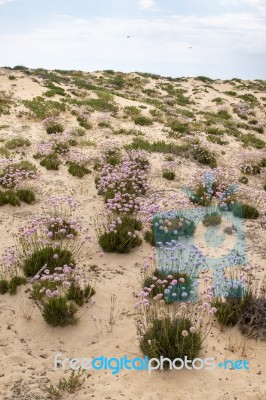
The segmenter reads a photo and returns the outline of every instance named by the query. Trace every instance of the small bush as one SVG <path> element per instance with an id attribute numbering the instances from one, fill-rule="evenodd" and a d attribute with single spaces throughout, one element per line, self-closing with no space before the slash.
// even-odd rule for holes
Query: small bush
<path id="1" fill-rule="evenodd" d="M 182 334 L 183 330 L 189 332 L 192 325 L 189 319 L 172 319 L 167 317 L 161 319 L 153 318 L 151 325 L 143 335 L 140 341 L 140 348 L 144 355 L 148 356 L 150 358 L 156 358 L 160 359 L 160 355 L 173 361 L 176 358 L 184 359 L 186 355 L 188 359 L 192 360 L 198 356 L 202 346 L 202 339 L 200 333 L 196 332 L 184 337 Z"/>
<path id="2" fill-rule="evenodd" d="M 8 290 L 9 294 L 13 295 L 17 293 L 17 288 L 18 286 L 23 285 L 27 283 L 27 279 L 25 277 L 17 276 L 13 276 L 10 281 L 8 286 Z"/>
<path id="3" fill-rule="evenodd" d="M 201 147 L 197 147 L 193 152 L 193 156 L 195 160 L 204 165 L 210 165 L 211 168 L 216 168 L 217 166 L 217 162 L 215 157 L 211 152 L 210 154 L 209 150 Z"/>
<path id="4" fill-rule="evenodd" d="M 13 206 L 19 206 L 20 204 L 20 202 L 15 192 L 11 190 L 6 190 L 8 191 L 0 191 L 0 206 L 5 206 L 3 205 L 9 204 Z"/>
<path id="5" fill-rule="evenodd" d="M 239 323 L 240 331 L 247 336 L 255 339 L 259 339 L 265 341 L 266 339 L 266 301 L 265 296 L 262 295 L 257 297 L 255 296 L 250 296 L 245 306 L 242 311 Z"/>
<path id="6" fill-rule="evenodd" d="M 182 145 L 178 145 L 171 143 L 167 143 L 164 141 L 158 141 L 151 143 L 149 141 L 139 138 L 134 138 L 132 143 L 124 146 L 127 150 L 147 150 L 145 151 L 164 153 L 177 154 L 177 155 L 188 151 L 190 145 L 186 144 Z"/>
<path id="7" fill-rule="evenodd" d="M 239 182 L 244 183 L 242 184 L 247 184 L 248 182 L 248 178 L 247 177 L 243 175 L 243 176 L 239 178 Z"/>
<path id="8" fill-rule="evenodd" d="M 231 298 L 226 298 L 224 301 L 220 299 L 216 299 L 211 303 L 213 308 L 214 306 L 217 310 L 216 314 L 215 314 L 218 321 L 222 326 L 234 326 L 238 323 L 241 311 L 242 311 L 243 305 L 243 299 L 238 297 L 233 298 L 229 297 Z"/>
<path id="9" fill-rule="evenodd" d="M 20 201 L 21 201 L 27 204 L 32 204 L 35 200 L 35 195 L 33 191 L 29 189 L 20 189 L 16 191 L 16 194 Z"/>
<path id="10" fill-rule="evenodd" d="M 74 261 L 72 253 L 68 250 L 64 249 L 55 249 L 49 246 L 39 249 L 35 250 L 29 257 L 24 260 L 23 269 L 25 276 L 30 277 L 34 276 L 46 263 L 48 268 L 52 273 L 56 267 L 60 267 L 63 265 L 71 265 L 69 264 L 75 265 L 75 261 Z"/>
<path id="11" fill-rule="evenodd" d="M 68 153 L 69 149 L 69 143 L 63 142 L 57 141 L 59 142 L 55 142 L 52 147 L 53 152 L 59 154 L 64 154 Z"/>
<path id="12" fill-rule="evenodd" d="M 266 158 L 263 158 L 260 163 L 259 165 L 261 166 L 259 167 L 266 168 Z"/>
<path id="13" fill-rule="evenodd" d="M 10 149 L 11 150 L 20 147 L 26 146 L 30 146 L 31 144 L 30 140 L 18 137 L 10 140 L 5 143 L 6 148 Z"/>
<path id="14" fill-rule="evenodd" d="M 175 132 L 183 133 L 187 133 L 189 130 L 189 125 L 187 123 L 183 123 L 179 121 L 175 120 L 169 123 L 169 127 Z"/>
<path id="15" fill-rule="evenodd" d="M 248 166 L 243 166 L 241 169 L 242 172 L 246 174 L 251 174 L 255 175 L 256 174 L 260 174 L 261 170 L 260 165 L 246 165 Z"/>
<path id="16" fill-rule="evenodd" d="M 38 96 L 31 100 L 24 100 L 23 103 L 32 113 L 33 115 L 34 116 L 40 119 L 44 119 L 53 116 L 57 116 L 62 112 L 66 111 L 66 107 L 64 103 L 59 102 L 55 101 L 47 100 L 40 96 Z"/>
<path id="17" fill-rule="evenodd" d="M 177 240 L 177 238 L 182 236 L 189 237 L 193 236 L 196 228 L 194 221 L 182 216 L 177 216 L 174 218 L 168 218 L 164 219 L 159 217 L 154 217 L 153 224 L 156 228 L 155 233 L 154 231 L 155 237 L 155 241 L 164 243 L 169 242 L 172 240 Z"/>
<path id="18" fill-rule="evenodd" d="M 86 118 L 83 118 L 79 116 L 77 117 L 77 121 L 78 121 L 80 126 L 83 128 L 84 128 L 88 130 L 92 128 L 92 125 L 88 122 Z"/>
<path id="19" fill-rule="evenodd" d="M 220 224 L 222 219 L 220 215 L 216 212 L 214 212 L 208 215 L 205 215 L 205 216 L 202 221 L 203 225 L 207 227 L 212 226 L 216 226 Z"/>
<path id="20" fill-rule="evenodd" d="M 77 128 L 73 128 L 71 131 L 71 134 L 74 136 L 85 136 L 86 134 L 86 133 L 85 129 L 78 127 Z"/>
<path id="21" fill-rule="evenodd" d="M 68 303 L 66 297 L 56 297 L 54 298 L 49 298 L 45 303 L 43 309 L 42 315 L 46 323 L 54 327 L 59 326 L 63 326 L 75 324 L 77 320 L 76 314 L 78 310 L 77 306 L 70 302 Z"/>
<path id="22" fill-rule="evenodd" d="M 193 288 L 193 279 L 185 273 L 183 273 L 168 271 L 164 273 L 157 270 L 155 270 L 153 274 L 144 278 L 143 284 L 143 288 L 151 289 L 149 295 L 152 299 L 159 294 L 163 294 L 166 303 L 172 303 L 178 301 L 190 301 L 190 293 Z M 171 284 L 172 279 L 178 282 L 175 284 Z M 165 289 L 169 290 L 169 294 L 166 294 Z M 185 293 L 188 297 L 185 298 L 183 295 Z M 165 281 L 163 285 L 160 282 Z M 171 279 L 167 278 L 171 275 Z"/>
<path id="23" fill-rule="evenodd" d="M 207 138 L 207 140 L 213 143 L 215 143 L 221 145 L 225 145 L 229 144 L 229 142 L 221 139 L 222 138 L 218 137 L 212 135 L 208 135 Z"/>
<path id="24" fill-rule="evenodd" d="M 40 165 L 45 167 L 48 170 L 58 170 L 61 162 L 60 161 L 58 158 L 57 154 L 53 153 L 50 154 L 40 161 Z"/>
<path id="25" fill-rule="evenodd" d="M 243 134 L 239 137 L 240 139 L 243 143 L 244 147 L 253 147 L 257 149 L 261 149 L 265 148 L 265 142 L 262 140 L 256 137 L 254 134 L 249 133 L 247 134 Z"/>
<path id="26" fill-rule="evenodd" d="M 249 219 L 257 219 L 259 216 L 259 211 L 254 207 L 247 204 L 234 204 L 236 205 L 232 206 L 233 215 L 240 218 Z"/>
<path id="27" fill-rule="evenodd" d="M 142 226 L 141 222 L 131 217 L 127 216 L 123 216 L 121 219 L 122 223 L 117 225 L 115 231 L 111 232 L 106 232 L 99 236 L 99 243 L 103 250 L 106 252 L 129 253 L 130 250 L 140 245 L 142 241 L 136 232 L 140 230 Z"/>
<path id="28" fill-rule="evenodd" d="M 81 307 L 88 298 L 92 297 L 95 293 L 95 289 L 93 288 L 89 285 L 83 290 L 76 285 L 75 284 L 73 281 L 70 286 L 66 295 L 66 298 L 73 301 L 78 305 Z"/>
<path id="29" fill-rule="evenodd" d="M 87 174 L 91 173 L 91 170 L 82 165 L 76 164 L 78 163 L 71 162 L 68 168 L 68 172 L 72 175 L 81 178 Z"/>
<path id="30" fill-rule="evenodd" d="M 45 128 L 47 134 L 53 134 L 62 133 L 64 131 L 64 127 L 61 123 L 54 121 L 50 121 Z"/>
<path id="31" fill-rule="evenodd" d="M 164 171 L 163 174 L 163 178 L 167 179 L 168 180 L 174 180 L 175 178 L 175 173 L 170 171 Z"/>
<path id="32" fill-rule="evenodd" d="M 104 128 L 110 128 L 111 127 L 110 123 L 103 121 L 102 121 L 98 123 L 98 126 Z"/>
<path id="33" fill-rule="evenodd" d="M 122 157 L 120 152 L 115 152 L 115 151 L 113 152 L 109 152 L 107 155 L 106 159 L 106 163 L 111 164 L 109 165 L 115 166 L 121 163 L 122 161 Z"/>
<path id="34" fill-rule="evenodd" d="M 152 118 L 151 120 L 150 118 L 143 116 L 137 116 L 134 120 L 135 124 L 138 125 L 145 126 L 149 126 L 153 124 Z"/>
<path id="35" fill-rule="evenodd" d="M 37 301 L 41 301 L 46 295 L 46 290 L 56 291 L 60 283 L 57 282 L 46 279 L 47 280 L 42 280 L 41 282 L 37 282 L 33 284 L 32 289 L 30 294 L 30 298 Z M 44 289 L 46 289 L 45 290 L 41 290 Z"/>
<path id="36" fill-rule="evenodd" d="M 4 279 L 1 279 L 0 282 L 0 294 L 2 294 L 2 295 L 8 292 L 8 286 L 9 288 L 8 281 Z"/>
<path id="37" fill-rule="evenodd" d="M 144 237 L 145 241 L 149 243 L 153 246 L 155 246 L 156 245 L 155 240 L 153 229 L 152 229 L 148 231 L 147 230 L 144 234 Z"/>

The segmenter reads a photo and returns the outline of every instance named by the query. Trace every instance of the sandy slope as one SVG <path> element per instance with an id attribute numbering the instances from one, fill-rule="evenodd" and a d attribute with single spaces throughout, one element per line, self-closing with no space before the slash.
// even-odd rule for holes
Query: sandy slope
<path id="1" fill-rule="evenodd" d="M 28 288 L 22 287 L 16 296 L 5 295 L 0 297 L 0 400 L 47 399 L 48 395 L 43 391 L 43 387 L 50 382 L 56 384 L 63 375 L 62 371 L 53 369 L 53 358 L 58 352 L 67 357 L 96 357 L 102 355 L 107 357 L 140 356 L 134 323 L 134 305 L 136 301 L 135 294 L 140 290 L 139 277 L 139 268 L 144 256 L 150 253 L 151 249 L 150 245 L 144 244 L 129 255 L 119 255 L 113 254 L 100 256 L 98 246 L 94 244 L 88 250 L 89 254 L 84 261 L 84 268 L 89 272 L 96 286 L 95 304 L 91 303 L 85 305 L 79 310 L 80 320 L 77 326 L 53 329 L 45 324 L 38 308 L 29 298 Z M 126 399 L 155 400 L 159 399 L 180 400 L 234 400 L 262 400 L 266 398 L 265 366 L 265 344 L 241 336 L 236 328 L 229 328 L 222 332 L 215 326 L 203 351 L 204 356 L 224 360 L 229 358 L 234 360 L 246 358 L 250 363 L 250 371 L 223 371 L 219 369 L 212 371 L 192 371 L 154 372 L 150 375 L 146 372 L 122 371 L 116 377 L 109 371 L 92 371 L 86 374 L 85 384 L 77 394 L 65 394 L 63 399 L 106 399 L 113 400 Z M 96 192 L 93 175 L 89 175 L 80 180 L 69 175 L 64 165 L 58 172 L 41 169 L 41 181 L 34 183 L 38 196 L 38 203 L 32 206 L 23 205 L 19 209 L 9 206 L 1 207 L 0 214 L 1 235 L 0 240 L 0 252 L 15 242 L 13 236 L 24 221 L 40 211 L 43 199 L 50 194 L 72 194 L 81 202 L 77 214 L 93 232 L 95 215 L 105 209 L 102 199 Z M 0 138 L 8 138 L 19 135 L 27 136 L 34 144 L 47 137 L 39 121 L 16 117 L 21 105 L 10 114 L 0 117 L 0 125 L 7 125 L 11 127 L 0 130 Z M 159 190 L 181 188 L 191 173 L 201 168 L 188 160 L 181 160 L 178 176 L 175 182 L 166 182 L 161 179 L 160 163 L 163 157 L 153 153 L 150 157 L 152 164 L 150 179 L 151 190 Z M 29 99 L 42 94 L 46 89 L 17 71 L 18 81 L 9 81 L 7 71 L 2 70 L 0 76 L 0 90 L 8 91 L 12 89 L 14 99 Z M 251 232 L 256 228 L 260 238 L 260 249 L 265 245 L 265 233 L 256 222 L 247 224 L 248 243 L 250 248 L 250 257 L 262 266 L 265 261 L 259 251 L 254 251 Z M 241 150 L 241 144 L 230 137 L 230 145 L 226 147 L 226 155 L 218 155 L 218 164 L 227 166 L 230 161 L 234 167 L 235 154 Z M 98 142 L 106 137 L 113 138 L 108 130 L 98 128 L 96 117 L 94 129 L 88 133 L 87 138 Z M 151 128 L 142 128 L 146 134 L 145 139 L 161 139 L 164 135 L 161 124 L 156 124 Z M 198 108 L 203 110 L 214 106 L 210 99 L 218 94 L 203 94 Z M 112 295 L 116 295 L 115 320 L 114 326 L 110 326 L 110 300 Z M 121 106 L 141 103 L 116 96 L 115 101 Z M 132 127 L 134 123 L 110 119 L 114 126 Z M 216 83 L 216 89 L 222 92 L 231 88 L 230 83 Z M 62 117 L 67 126 L 76 124 L 74 117 L 69 114 Z M 255 190 L 263 178 L 253 177 L 250 184 Z M 184 87 L 190 89 L 198 84 L 191 79 L 183 83 Z M 131 137 L 119 136 L 118 140 L 120 144 L 129 142 Z M 209 147 L 219 151 L 219 146 L 206 141 Z M 26 157 L 31 160 L 32 149 Z M 95 270 L 90 270 L 92 265 L 98 266 Z M 204 134 L 199 134 L 204 143 Z M 87 152 L 96 152 L 89 148 Z M 64 376 L 69 376 L 69 371 Z"/>

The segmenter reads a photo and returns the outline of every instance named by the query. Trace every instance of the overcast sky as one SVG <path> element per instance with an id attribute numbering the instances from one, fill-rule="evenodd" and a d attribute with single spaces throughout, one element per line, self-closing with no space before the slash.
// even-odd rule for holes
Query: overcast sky
<path id="1" fill-rule="evenodd" d="M 151 72 L 173 77 L 206 75 L 212 78 L 230 79 L 236 77 L 247 79 L 266 79 L 266 0 L 0 0 L 0 66 L 24 65 L 32 68 L 41 67 L 49 69 L 75 69 L 89 71 L 108 69 L 126 72 L 134 71 Z"/>

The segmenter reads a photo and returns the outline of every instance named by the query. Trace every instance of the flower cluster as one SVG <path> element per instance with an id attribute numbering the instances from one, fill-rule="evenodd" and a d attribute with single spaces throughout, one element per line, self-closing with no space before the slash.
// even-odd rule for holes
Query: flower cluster
<path id="1" fill-rule="evenodd" d="M 238 188 L 233 175 L 227 171 L 221 169 L 218 168 L 214 169 L 201 171 L 195 174 L 190 182 L 190 186 L 186 188 L 186 192 L 192 202 L 205 206 L 208 206 L 215 202 L 217 202 L 222 208 L 226 208 L 228 204 L 231 204 L 235 199 L 235 194 Z"/>
<path id="2" fill-rule="evenodd" d="M 133 151 L 126 154 L 121 163 L 114 166 L 107 163 L 103 166 L 100 178 L 97 186 L 99 194 L 103 194 L 105 197 L 107 209 L 123 214 L 130 214 L 138 212 L 140 209 L 141 196 L 144 195 L 148 188 L 147 177 L 148 164 L 146 160 L 145 152 Z"/>
<path id="3" fill-rule="evenodd" d="M 29 163 L 16 160 L 0 160 L 3 161 L 0 165 L 0 184 L 5 188 L 14 188 L 18 186 L 20 182 L 29 179 L 36 179 L 38 176 L 35 166 Z"/>

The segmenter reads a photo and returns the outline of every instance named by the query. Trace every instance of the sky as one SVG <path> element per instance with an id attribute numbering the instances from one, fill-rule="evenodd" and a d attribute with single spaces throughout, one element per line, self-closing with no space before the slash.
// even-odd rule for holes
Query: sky
<path id="1" fill-rule="evenodd" d="M 91 71 L 109 69 L 125 72 L 149 72 L 171 77 L 194 76 L 204 75 L 214 79 L 266 79 L 266 0 L 38 0 L 0 0 L 0 66 L 8 66 L 23 65 L 31 68 L 64 69 Z"/>

